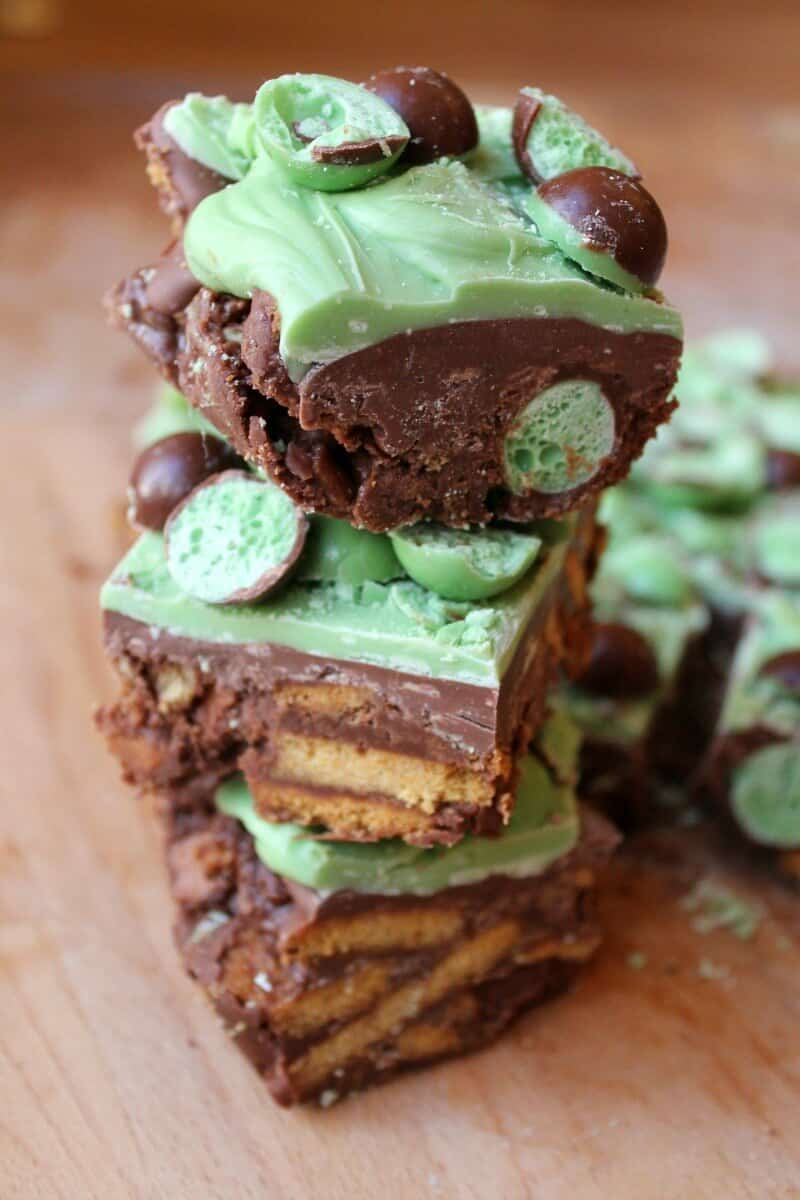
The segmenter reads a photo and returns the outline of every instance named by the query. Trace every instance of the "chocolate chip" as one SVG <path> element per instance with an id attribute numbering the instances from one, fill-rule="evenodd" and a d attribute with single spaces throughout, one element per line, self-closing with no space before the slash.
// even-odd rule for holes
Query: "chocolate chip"
<path id="1" fill-rule="evenodd" d="M 161 530 L 171 512 L 196 486 L 210 476 L 230 467 L 241 465 L 241 460 L 225 442 L 215 436 L 197 432 L 182 432 L 166 437 L 143 450 L 134 464 L 129 483 L 129 518 L 134 525 L 142 528 Z"/>
<path id="2" fill-rule="evenodd" d="M 578 680 L 578 686 L 594 694 L 615 699 L 631 699 L 646 695 L 654 690 L 659 682 L 659 668 L 651 646 L 639 632 L 620 623 L 609 622 L 594 624 L 592 646 L 589 664 Z"/>
<path id="3" fill-rule="evenodd" d="M 585 248 L 612 257 L 620 267 L 645 285 L 653 286 L 661 274 L 667 251 L 667 230 L 663 215 L 656 201 L 642 184 L 619 171 L 604 167 L 587 167 L 568 171 L 541 184 L 535 195 L 566 223 L 580 233 Z"/>
<path id="4" fill-rule="evenodd" d="M 401 161 L 413 165 L 428 163 L 442 156 L 460 156 L 477 146 L 479 134 L 474 109 L 464 92 L 446 75 L 425 67 L 398 67 L 379 72 L 368 79 L 363 86 L 379 96 L 401 116 L 412 135 Z"/>
<path id="5" fill-rule="evenodd" d="M 788 692 L 794 695 L 800 696 L 800 649 L 796 649 L 777 654 L 766 661 L 759 670 L 759 676 L 765 676 L 775 679 Z"/>
<path id="6" fill-rule="evenodd" d="M 286 464 L 290 472 L 302 480 L 306 481 L 314 477 L 314 469 L 311 455 L 297 442 L 292 441 L 288 444 L 285 454 Z"/>
<path id="7" fill-rule="evenodd" d="M 767 485 L 770 491 L 780 491 L 800 487 L 800 453 L 772 448 L 767 453 L 766 467 Z"/>

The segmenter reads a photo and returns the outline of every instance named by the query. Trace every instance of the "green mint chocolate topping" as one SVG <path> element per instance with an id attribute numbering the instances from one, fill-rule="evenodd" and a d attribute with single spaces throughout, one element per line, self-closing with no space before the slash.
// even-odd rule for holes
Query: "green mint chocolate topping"
<path id="1" fill-rule="evenodd" d="M 614 448 L 615 432 L 614 410 L 599 385 L 591 380 L 563 380 L 535 396 L 522 411 L 507 436 L 504 449 L 506 477 L 511 491 L 517 495 L 531 492 L 556 493 L 577 487 L 591 479 Z"/>
<path id="2" fill-rule="evenodd" d="M 278 163 L 294 183 L 305 187 L 334 192 L 360 187 L 391 167 L 408 143 L 410 132 L 401 117 L 382 99 L 359 85 L 325 75 L 290 74 L 265 82 L 256 94 L 253 111 L 256 133 L 260 146 Z"/>
<path id="3" fill-rule="evenodd" d="M 320 515 L 313 515 L 309 518 L 310 524 L 309 534 L 296 576 L 298 581 L 333 581 L 357 586 L 369 581 L 382 583 L 402 578 L 404 573 L 388 536 L 354 528 L 344 521 Z"/>
<path id="4" fill-rule="evenodd" d="M 515 584 L 529 569 L 541 549 L 542 541 L 537 536 L 506 529 L 490 528 L 471 530 L 455 530 L 432 524 L 421 524 L 394 531 L 390 536 L 398 559 L 414 581 L 443 598 L 458 601 L 480 600 L 503 592 Z"/>
<path id="5" fill-rule="evenodd" d="M 405 331 L 467 320 L 521 317 L 571 317 L 622 332 L 653 331 L 681 337 L 680 317 L 673 309 L 646 298 L 622 294 L 597 285 L 536 234 L 524 217 L 513 209 L 505 191 L 485 185 L 464 163 L 440 161 L 392 174 L 361 190 L 329 193 L 298 186 L 268 157 L 259 156 L 244 179 L 204 199 L 190 216 L 183 240 L 187 262 L 194 276 L 211 289 L 247 298 L 257 288 L 271 293 L 280 312 L 280 352 L 291 377 L 299 381 L 312 365 L 331 361 Z"/>
<path id="6" fill-rule="evenodd" d="M 620 265 L 611 253 L 593 249 L 587 242 L 585 232 L 568 221 L 558 212 L 535 190 L 531 189 L 523 200 L 525 210 L 535 224 L 541 236 L 560 250 L 566 258 L 580 266 L 585 272 L 631 293 L 638 294 L 646 290 L 646 285 L 633 274 Z"/>
<path id="7" fill-rule="evenodd" d="M 446 601 L 408 579 L 385 583 L 369 580 L 358 586 L 329 581 L 303 583 L 294 579 L 261 603 L 214 606 L 191 597 L 178 586 L 167 568 L 161 535 L 147 532 L 134 544 L 101 590 L 101 607 L 180 636 L 227 644 L 274 643 L 313 655 L 373 664 L 419 675 L 451 679 L 493 687 L 501 680 L 531 619 L 548 589 L 558 583 L 570 537 L 545 548 L 523 578 L 505 593 L 481 602 Z M 572 518 L 560 523 L 567 531 L 576 528 Z"/>
<path id="8" fill-rule="evenodd" d="M 247 172 L 254 157 L 252 105 L 243 103 L 233 103 L 224 96 L 207 97 L 199 93 L 189 93 L 181 102 L 169 108 L 164 117 L 164 128 L 185 154 L 231 180 L 240 180 Z"/>
<path id="9" fill-rule="evenodd" d="M 243 779 L 232 779 L 217 790 L 216 805 L 224 813 L 241 821 L 253 838 L 257 856 L 274 872 L 322 893 L 346 890 L 375 894 L 430 894 L 452 887 L 477 884 L 494 875 L 528 877 L 537 875 L 573 848 L 579 836 L 579 821 L 573 789 L 554 780 L 542 763 L 532 757 L 523 758 L 515 806 L 508 826 L 500 837 L 490 838 L 468 835 L 452 848 L 416 849 L 395 838 L 367 845 L 314 839 L 313 831 L 295 824 L 267 822 L 256 813 L 251 795 Z"/>
<path id="10" fill-rule="evenodd" d="M 746 834 L 756 842 L 768 846 L 783 849 L 800 849 L 800 743 L 780 743 L 763 747 L 747 757 L 732 773 L 730 800 L 734 815 Z"/>
<path id="11" fill-rule="evenodd" d="M 165 530 L 167 568 L 177 586 L 194 599 L 210 604 L 228 604 L 259 599 L 267 594 L 286 578 L 302 551 L 307 529 L 307 517 L 282 490 L 275 485 L 242 471 L 226 471 L 197 486 L 168 519 Z"/>
<path id="12" fill-rule="evenodd" d="M 525 149 L 537 178 L 547 180 L 573 169 L 592 166 L 605 166 L 638 178 L 637 168 L 628 156 L 613 146 L 596 130 L 555 96 L 549 95 L 534 87 L 526 87 L 521 90 L 524 97 L 538 107 L 529 129 Z"/>

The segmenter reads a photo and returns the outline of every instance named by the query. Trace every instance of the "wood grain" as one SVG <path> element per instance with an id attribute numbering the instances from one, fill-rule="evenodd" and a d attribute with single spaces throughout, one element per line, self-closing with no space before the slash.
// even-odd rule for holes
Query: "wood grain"
<path id="1" fill-rule="evenodd" d="M 429 60 L 448 69 L 474 92 L 498 101 L 532 78 L 565 93 L 636 152 L 670 219 L 674 242 L 666 286 L 687 312 L 691 333 L 735 320 L 763 325 L 787 362 L 799 366 L 796 219 L 800 197 L 800 128 L 794 56 L 800 30 L 798 5 L 695 4 L 687 14 L 641 4 L 522 3 L 383 6 L 354 26 L 352 4 L 276 11 L 244 1 L 224 23 L 211 1 L 171 3 L 157 26 L 140 5 L 66 4 L 60 30 L 43 40 L 0 41 L 0 148 L 5 166 L 0 229 L 3 361 L 0 581 L 2 711 L 0 877 L 0 1197 L 67 1200 L 169 1197 L 366 1200 L 375 1196 L 645 1200 L 798 1199 L 800 1175 L 800 902 L 699 828 L 635 843 L 618 859 L 603 899 L 609 941 L 596 964 L 565 1001 L 531 1016 L 494 1049 L 356 1098 L 325 1113 L 277 1111 L 176 964 L 156 830 L 125 791 L 91 726 L 91 708 L 110 688 L 99 645 L 96 588 L 120 550 L 129 422 L 146 402 L 152 373 L 123 339 L 105 331 L 96 298 L 119 274 L 151 257 L 165 234 L 129 141 L 130 129 L 166 96 L 191 86 L 247 92 L 260 76 L 299 65 L 360 76 L 381 62 Z M 760 899 L 766 915 L 753 941 L 697 933 L 679 902 L 695 877 L 711 874 Z M 717 979 L 700 977 L 703 959 L 727 972 Z M 648 958 L 640 972 L 627 963 L 632 951 Z"/>

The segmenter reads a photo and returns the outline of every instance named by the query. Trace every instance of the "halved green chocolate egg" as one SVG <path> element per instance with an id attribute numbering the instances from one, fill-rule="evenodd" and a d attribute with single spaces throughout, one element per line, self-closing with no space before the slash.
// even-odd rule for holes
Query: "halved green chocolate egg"
<path id="1" fill-rule="evenodd" d="M 388 536 L 352 527 L 345 521 L 316 514 L 310 518 L 310 529 L 302 559 L 298 567 L 297 578 L 302 581 L 334 581 L 356 586 L 371 581 L 383 583 L 402 578 L 404 574 Z"/>
<path id="2" fill-rule="evenodd" d="M 664 217 L 654 197 L 636 180 L 617 170 L 596 166 L 571 170 L 544 182 L 525 196 L 524 205 L 542 237 L 551 242 L 567 257 L 591 274 L 635 294 L 654 286 L 660 276 L 666 256 L 668 237 Z"/>
<path id="3" fill-rule="evenodd" d="M 580 167 L 597 166 L 610 167 L 634 178 L 639 178 L 639 172 L 630 158 L 607 141 L 602 135 L 556 97 L 532 87 L 523 87 L 520 92 L 513 111 L 512 139 L 517 160 L 523 172 L 536 183 Z"/>
<path id="4" fill-rule="evenodd" d="M 266 82 L 257 92 L 254 103 L 256 136 L 264 150 L 300 185 L 322 191 L 342 191 L 362 186 L 391 167 L 408 144 L 410 133 L 402 118 L 381 98 L 357 84 L 321 74 L 288 74 Z"/>
<path id="5" fill-rule="evenodd" d="M 509 488 L 516 495 L 538 492 L 552 494 L 574 489 L 594 477 L 613 448 L 615 439 L 615 417 L 613 408 L 597 382 L 583 379 L 561 381 L 536 395 L 524 408 L 509 431 L 504 444 L 505 472 Z"/>
<path id="6" fill-rule="evenodd" d="M 508 529 L 486 528 L 471 530 L 457 530 L 433 524 L 420 524 L 399 529 L 389 535 L 398 559 L 415 582 L 445 599 L 456 601 L 472 601 L 484 599 L 507 590 L 525 574 L 536 558 L 542 546 L 542 540 L 537 536 Z"/>
<path id="7" fill-rule="evenodd" d="M 735 818 L 747 836 L 758 844 L 783 849 L 800 848 L 800 745 L 793 743 L 780 743 L 763 747 L 747 757 L 732 773 L 730 797 L 731 807 Z"/>
<path id="8" fill-rule="evenodd" d="M 273 484 L 246 472 L 231 470 L 214 476 L 195 488 L 170 516 L 165 527 L 166 566 L 178 587 L 189 596 L 209 604 L 231 604 L 255 601 L 269 594 L 291 574 L 303 549 L 308 527 L 307 517 L 282 490 Z"/>

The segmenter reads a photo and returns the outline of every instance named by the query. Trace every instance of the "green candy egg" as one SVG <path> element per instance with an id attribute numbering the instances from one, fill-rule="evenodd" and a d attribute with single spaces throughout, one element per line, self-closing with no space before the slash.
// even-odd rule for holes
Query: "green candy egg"
<path id="1" fill-rule="evenodd" d="M 165 526 L 165 544 L 167 567 L 174 581 L 185 594 L 208 604 L 237 604 L 257 601 L 276 589 L 293 571 L 304 546 L 308 525 L 306 515 L 275 485 L 243 471 L 229 470 L 211 477 L 194 489 L 172 513 Z"/>
<path id="2" fill-rule="evenodd" d="M 523 408 L 506 437 L 504 451 L 506 480 L 510 489 L 516 496 L 539 492 L 550 494 L 571 490 L 589 481 L 598 471 L 603 461 L 613 450 L 615 438 L 615 418 L 613 408 L 598 384 L 589 380 L 576 379 L 562 381 L 539 393 Z"/>
<path id="3" fill-rule="evenodd" d="M 309 534 L 296 576 L 299 581 L 332 581 L 358 586 L 369 581 L 383 583 L 402 578 L 404 574 L 388 536 L 354 528 L 345 521 L 314 514 L 310 519 Z"/>
<path id="4" fill-rule="evenodd" d="M 472 601 L 484 599 L 509 589 L 528 571 L 539 553 L 543 542 L 538 536 L 506 529 L 455 530 L 432 524 L 421 524 L 397 530 L 389 535 L 399 561 L 414 581 L 445 599 L 456 601 Z"/>
<path id="5" fill-rule="evenodd" d="M 312 189 L 336 192 L 360 187 L 389 170 L 407 145 L 410 133 L 402 118 L 379 97 L 356 84 L 322 74 L 288 74 L 266 82 L 257 92 L 254 103 L 256 138 L 263 149 L 280 165 L 294 182 Z"/>

